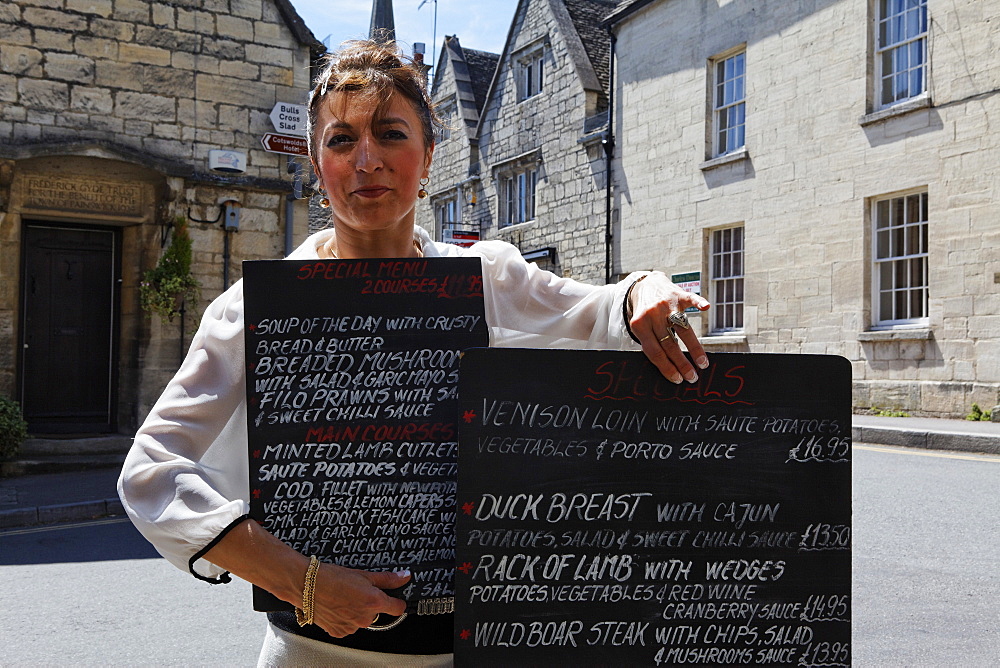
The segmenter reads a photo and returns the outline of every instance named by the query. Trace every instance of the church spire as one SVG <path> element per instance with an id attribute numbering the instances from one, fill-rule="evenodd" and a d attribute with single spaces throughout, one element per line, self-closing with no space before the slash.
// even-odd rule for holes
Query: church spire
<path id="1" fill-rule="evenodd" d="M 395 32 L 392 0 L 373 0 L 373 4 L 369 34 L 369 38 L 381 42 L 395 42 Z"/>

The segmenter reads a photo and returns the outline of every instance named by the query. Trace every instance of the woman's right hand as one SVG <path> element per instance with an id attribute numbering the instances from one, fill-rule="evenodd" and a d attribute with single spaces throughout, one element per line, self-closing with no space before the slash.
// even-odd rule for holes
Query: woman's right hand
<path id="1" fill-rule="evenodd" d="M 313 600 L 313 622 L 334 637 L 343 637 L 371 625 L 378 614 L 402 615 L 406 608 L 405 601 L 390 596 L 383 591 L 404 586 L 410 579 L 410 572 L 367 572 L 321 562 L 316 579 Z M 264 589 L 280 599 L 301 608 L 306 574 L 310 560 L 278 539 L 256 522 L 248 520 L 233 528 L 206 553 L 205 558 L 241 578 Z"/>
<path id="2" fill-rule="evenodd" d="M 395 589 L 406 584 L 411 578 L 409 571 L 389 572 L 371 572 L 347 568 L 323 562 L 320 566 L 315 585 L 313 622 L 333 637 L 343 637 L 372 625 L 378 615 L 383 613 L 394 616 L 401 616 L 406 610 L 406 601 L 387 595 L 384 590 Z"/>

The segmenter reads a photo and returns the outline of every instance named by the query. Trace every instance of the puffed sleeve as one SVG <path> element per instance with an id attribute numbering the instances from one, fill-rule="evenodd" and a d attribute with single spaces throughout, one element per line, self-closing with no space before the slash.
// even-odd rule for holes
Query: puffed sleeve
<path id="1" fill-rule="evenodd" d="M 596 286 L 557 276 L 525 260 L 514 246 L 497 240 L 477 243 L 469 251 L 482 257 L 487 316 L 491 332 L 491 345 L 499 347 L 549 347 L 629 350 L 637 347 L 626 332 L 622 307 L 628 287 L 642 274 L 637 273 L 616 284 Z"/>
<path id="2" fill-rule="evenodd" d="M 138 529 L 169 562 L 203 579 L 220 582 L 229 581 L 225 571 L 196 557 L 248 513 L 248 477 L 244 358 L 242 281 L 237 283 L 209 306 L 182 365 L 152 409 L 135 438 L 118 481 L 118 492 L 128 515 Z"/>

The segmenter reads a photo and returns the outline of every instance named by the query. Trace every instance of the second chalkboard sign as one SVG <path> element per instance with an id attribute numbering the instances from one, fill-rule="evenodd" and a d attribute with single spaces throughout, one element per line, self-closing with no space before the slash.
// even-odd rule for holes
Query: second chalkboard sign
<path id="1" fill-rule="evenodd" d="M 640 352 L 496 350 L 470 350 L 463 359 L 460 387 L 462 417 L 458 496 L 455 655 L 458 666 L 629 666 L 724 665 L 846 666 L 850 664 L 851 522 L 850 364 L 841 357 L 801 355 L 715 354 L 698 384 L 673 385 Z"/>

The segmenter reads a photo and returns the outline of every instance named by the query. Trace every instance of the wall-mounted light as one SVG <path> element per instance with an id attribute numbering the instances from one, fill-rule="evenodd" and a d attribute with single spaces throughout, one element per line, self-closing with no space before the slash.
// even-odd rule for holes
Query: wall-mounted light
<path id="1" fill-rule="evenodd" d="M 474 183 L 469 183 L 462 188 L 463 194 L 463 198 L 467 206 L 475 206 L 477 202 L 477 197 Z"/>

